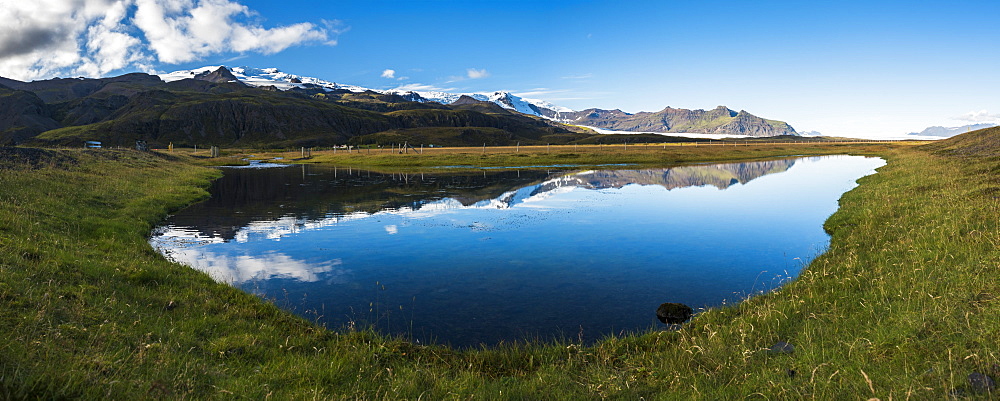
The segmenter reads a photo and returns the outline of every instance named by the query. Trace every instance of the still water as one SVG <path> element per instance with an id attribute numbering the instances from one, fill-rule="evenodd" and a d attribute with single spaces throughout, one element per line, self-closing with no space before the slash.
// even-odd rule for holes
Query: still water
<path id="1" fill-rule="evenodd" d="M 550 170 L 486 170 L 470 173 L 448 172 L 388 174 L 320 166 L 226 169 L 224 177 L 213 183 L 211 199 L 173 215 L 152 235 L 151 244 L 167 256 L 332 328 L 353 324 L 422 341 L 463 346 L 559 337 L 592 341 L 607 335 L 656 327 L 655 309 L 662 302 L 682 302 L 697 309 L 739 301 L 749 295 L 772 289 L 798 274 L 802 267 L 824 250 L 830 240 L 821 225 L 837 208 L 837 200 L 860 179 L 885 163 L 881 159 L 852 156 L 830 156 L 783 160 L 687 166 L 666 169 Z"/>

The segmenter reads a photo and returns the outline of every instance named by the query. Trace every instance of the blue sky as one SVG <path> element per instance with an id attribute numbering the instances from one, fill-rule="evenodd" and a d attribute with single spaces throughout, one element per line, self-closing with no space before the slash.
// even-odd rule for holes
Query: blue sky
<path id="1" fill-rule="evenodd" d="M 68 43 L 64 57 L 52 57 L 53 51 L 32 52 L 30 46 L 58 35 L 29 35 L 59 20 L 60 14 L 49 18 L 0 15 L 0 19 L 18 21 L 0 32 L 0 75 L 21 79 L 60 76 L 115 74 L 130 71 L 167 71 L 211 65 L 276 67 L 290 73 L 375 88 L 435 88 L 461 92 L 504 90 L 571 108 L 618 108 L 630 112 L 659 110 L 667 106 L 708 109 L 720 105 L 791 123 L 799 131 L 815 130 L 827 135 L 882 137 L 899 135 L 934 125 L 956 126 L 977 122 L 1000 122 L 1000 30 L 994 29 L 1000 1 L 863 1 L 813 2 L 769 1 L 644 1 L 640 2 L 433 0 L 414 1 L 106 0 L 42 0 L 84 10 L 63 18 L 86 27 L 75 31 L 77 61 Z M 182 24 L 198 15 L 205 24 L 192 24 L 179 33 L 158 22 L 158 17 Z M 66 62 L 35 61 L 32 53 Z M 121 7 L 121 14 L 101 11 Z"/>

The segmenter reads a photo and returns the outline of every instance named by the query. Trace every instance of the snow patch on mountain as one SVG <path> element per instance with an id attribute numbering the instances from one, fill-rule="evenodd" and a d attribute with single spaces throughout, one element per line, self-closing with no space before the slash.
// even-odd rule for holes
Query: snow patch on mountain
<path id="1" fill-rule="evenodd" d="M 420 96 L 421 100 L 419 101 L 431 102 L 435 102 L 443 104 L 449 104 L 458 100 L 463 95 L 461 94 L 437 91 L 425 91 L 419 90 L 415 91 L 411 90 L 389 89 L 390 90 L 379 91 L 388 94 L 404 95 L 414 93 Z M 481 101 L 488 101 L 488 99 L 483 96 L 474 96 L 471 94 L 465 94 Z"/>
<path id="2" fill-rule="evenodd" d="M 165 82 L 171 82 L 186 79 L 193 78 L 197 75 L 211 72 L 216 70 L 221 66 L 207 66 L 196 69 L 176 71 L 157 75 Z"/>
<path id="3" fill-rule="evenodd" d="M 544 100 L 527 98 L 521 98 L 522 101 L 532 104 L 538 107 L 543 108 L 549 109 L 559 113 L 567 113 L 574 112 L 575 110 L 553 104 Z"/>

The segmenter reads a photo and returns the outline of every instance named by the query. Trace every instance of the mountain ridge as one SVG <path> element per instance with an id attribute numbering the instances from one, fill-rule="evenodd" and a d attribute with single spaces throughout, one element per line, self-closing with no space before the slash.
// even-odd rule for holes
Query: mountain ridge
<path id="1" fill-rule="evenodd" d="M 735 112 L 722 105 L 712 110 L 690 110 L 667 107 L 659 112 L 626 113 L 620 110 L 605 110 L 593 108 L 580 111 L 576 111 L 540 100 L 524 98 L 507 91 L 467 93 L 455 93 L 439 91 L 418 91 L 394 89 L 382 90 L 338 83 L 321 79 L 286 73 L 276 68 L 266 68 L 210 66 L 188 71 L 178 71 L 159 75 L 166 81 L 180 77 L 205 73 L 211 69 L 226 68 L 232 70 L 240 81 L 251 86 L 273 86 L 280 90 L 290 90 L 294 88 L 321 88 L 332 91 L 343 90 L 354 92 L 373 92 L 407 97 L 417 102 L 435 102 L 446 105 L 454 103 L 464 96 L 477 100 L 493 102 L 507 109 L 550 119 L 562 123 L 609 130 L 639 133 L 691 133 L 751 137 L 799 135 L 788 123 L 757 117 L 745 111 Z M 585 116 L 596 111 L 608 115 L 616 113 L 614 118 L 589 119 Z M 715 122 L 708 123 L 703 115 Z M 730 113 L 725 118 L 719 113 Z"/>
<path id="2" fill-rule="evenodd" d="M 180 146 L 202 145 L 270 147 L 295 146 L 331 146 L 337 144 L 370 144 L 408 141 L 430 132 L 426 142 L 446 145 L 562 143 L 592 136 L 585 130 L 514 112 L 491 103 L 492 109 L 472 105 L 451 107 L 434 103 L 421 103 L 400 95 L 324 88 L 309 82 L 284 90 L 246 85 L 227 69 L 223 67 L 187 73 L 166 82 L 156 75 L 130 74 L 117 77 L 92 79 L 78 78 L 23 82 L 6 79 L 0 93 L 0 145 L 78 146 L 84 141 L 102 141 L 107 146 L 132 146 L 134 141 L 143 140 L 156 148 L 173 143 Z"/>
<path id="3" fill-rule="evenodd" d="M 58 78 L 27 83 L 0 77 L 0 145 L 77 146 L 83 141 L 96 140 L 114 146 L 131 146 L 132 141 L 145 140 L 152 146 L 192 146 L 196 145 L 277 147 L 288 146 L 328 146 L 336 144 L 424 143 L 449 146 L 584 143 L 599 134 L 580 123 L 551 117 L 569 114 L 541 106 L 504 91 L 481 94 L 445 94 L 454 101 L 443 104 L 411 91 L 379 91 L 284 73 L 276 69 L 255 69 L 212 66 L 157 75 L 137 73 L 105 78 Z M 695 115 L 685 125 L 670 121 L 673 130 L 693 127 L 720 134 L 735 135 L 767 133 L 767 120 L 720 106 L 710 117 L 719 121 L 707 121 L 703 111 L 666 108 L 677 115 Z M 645 135 L 633 135 L 629 141 L 672 141 L 683 139 Z M 615 111 L 623 120 L 653 120 L 652 113 L 631 114 Z M 657 133 L 655 122 L 631 127 Z M 618 121 L 604 125 L 619 126 L 626 123 Z"/>
<path id="4" fill-rule="evenodd" d="M 692 110 L 667 107 L 657 112 L 627 113 L 619 109 L 605 110 L 594 108 L 576 112 L 555 114 L 551 116 L 554 120 L 571 124 L 575 124 L 616 131 L 666 133 L 733 134 L 743 136 L 758 137 L 788 135 L 799 135 L 789 124 L 780 121 L 768 120 L 755 116 L 743 110 L 736 112 L 724 106 L 719 106 L 711 110 Z"/>

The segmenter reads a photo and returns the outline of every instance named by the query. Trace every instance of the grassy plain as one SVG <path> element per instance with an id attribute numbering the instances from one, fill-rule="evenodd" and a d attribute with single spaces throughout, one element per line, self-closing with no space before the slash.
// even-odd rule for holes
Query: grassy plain
<path id="1" fill-rule="evenodd" d="M 974 139 L 929 145 L 803 145 L 648 149 L 589 156 L 578 149 L 535 149 L 525 157 L 454 152 L 428 162 L 405 155 L 317 155 L 310 161 L 390 167 L 418 167 L 428 165 L 515 165 L 703 162 L 813 154 L 873 154 L 886 158 L 889 164 L 841 199 L 841 209 L 825 223 L 833 237 L 830 249 L 781 290 L 700 314 L 678 331 L 654 331 L 583 346 L 572 343 L 518 343 L 490 349 L 462 351 L 383 337 L 362 329 L 326 330 L 186 267 L 163 260 L 145 241 L 152 226 L 169 212 L 206 196 L 204 189 L 218 171 L 193 165 L 191 155 L 140 154 L 128 151 L 45 151 L 0 165 L 0 399 L 601 399 L 941 399 L 957 396 L 988 400 L 992 394 L 976 392 L 966 379 L 974 371 L 1000 377 L 1000 160 L 999 129 Z M 795 345 L 792 353 L 768 352 L 779 340 Z"/>
<path id="2" fill-rule="evenodd" d="M 401 150 L 394 147 L 331 150 L 326 148 L 312 150 L 311 157 L 303 157 L 302 150 L 242 152 L 254 159 L 269 160 L 279 157 L 281 162 L 302 163 L 317 163 L 348 166 L 401 169 L 416 169 L 445 166 L 474 166 L 481 167 L 634 164 L 652 166 L 670 166 L 684 164 L 831 154 L 875 154 L 891 148 L 915 146 L 926 142 L 866 142 L 862 143 L 805 141 L 799 142 L 716 142 L 709 143 L 625 144 L 585 145 L 514 146 L 423 148 Z M 203 158 L 208 151 L 194 154 Z M 189 150 L 177 150 L 186 154 L 192 154 Z"/>

